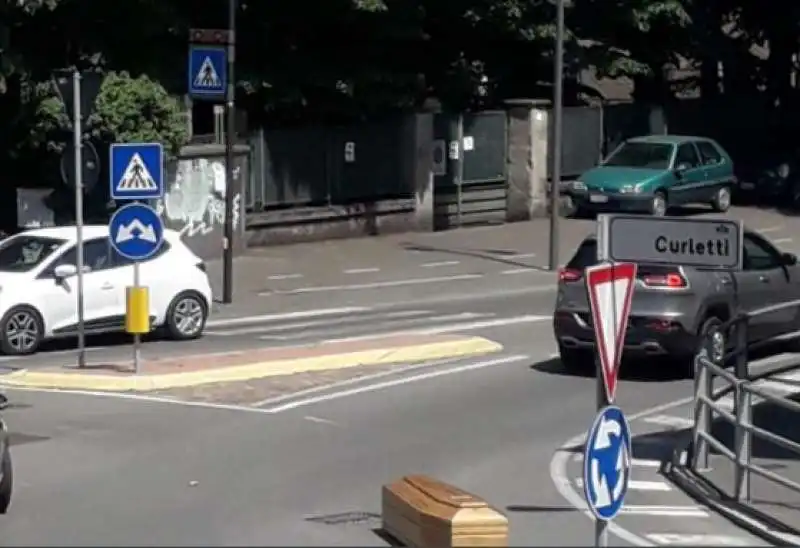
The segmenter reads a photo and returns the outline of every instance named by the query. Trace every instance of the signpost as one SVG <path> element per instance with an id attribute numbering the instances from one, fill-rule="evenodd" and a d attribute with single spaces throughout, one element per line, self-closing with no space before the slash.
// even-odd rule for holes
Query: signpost
<path id="1" fill-rule="evenodd" d="M 741 269 L 743 260 L 743 224 L 737 220 L 657 217 L 618 214 L 610 215 L 598 215 L 597 228 L 597 264 L 586 269 L 585 276 L 597 351 L 597 402 L 598 414 L 588 434 L 584 455 L 584 489 L 587 502 L 595 520 L 595 546 L 607 546 L 606 526 L 622 509 L 629 480 L 632 455 L 630 430 L 622 410 L 612 405 L 615 399 L 618 374 L 636 280 L 637 264 L 650 264 L 684 266 L 731 271 Z"/>
<path id="2" fill-rule="evenodd" d="M 224 101 L 227 84 L 227 63 L 225 47 L 205 44 L 190 44 L 190 48 L 188 60 L 188 85 L 189 95 L 194 99 L 215 100 Z"/>
<path id="3" fill-rule="evenodd" d="M 140 353 L 140 336 L 150 331 L 149 297 L 148 288 L 141 286 L 139 261 L 145 260 L 157 252 L 163 243 L 163 224 L 157 212 L 146 204 L 132 203 L 117 210 L 109 221 L 109 236 L 111 245 L 121 255 L 133 261 L 133 286 L 126 288 L 126 331 L 134 335 L 134 369 L 139 373 Z M 163 163 L 163 149 L 159 143 L 118 143 L 112 145 L 110 153 L 110 185 L 111 197 L 116 200 L 140 200 L 160 198 L 164 192 Z"/>

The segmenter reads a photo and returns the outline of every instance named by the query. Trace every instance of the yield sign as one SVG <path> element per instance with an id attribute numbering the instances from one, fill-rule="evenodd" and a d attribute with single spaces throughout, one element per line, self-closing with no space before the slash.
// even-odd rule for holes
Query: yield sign
<path id="1" fill-rule="evenodd" d="M 592 266 L 586 269 L 585 274 L 594 331 L 601 372 L 609 404 L 614 401 L 619 367 L 624 343 L 637 269 L 635 263 L 612 263 Z"/>

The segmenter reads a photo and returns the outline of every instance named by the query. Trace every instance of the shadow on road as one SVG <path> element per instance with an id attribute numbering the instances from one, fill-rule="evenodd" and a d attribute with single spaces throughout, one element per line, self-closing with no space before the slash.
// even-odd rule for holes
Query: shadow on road
<path id="1" fill-rule="evenodd" d="M 688 370 L 686 366 L 678 365 L 666 358 L 651 358 L 643 361 L 623 360 L 620 371 L 620 380 L 638 382 L 657 382 L 681 380 L 686 379 L 688 375 Z M 586 364 L 585 369 L 578 370 L 566 369 L 559 358 L 555 357 L 530 365 L 531 369 L 549 374 L 577 377 L 594 378 L 596 373 L 594 364 L 590 362 Z"/>
<path id="2" fill-rule="evenodd" d="M 482 250 L 456 249 L 418 244 L 410 242 L 405 242 L 400 244 L 404 250 L 408 251 L 429 252 L 443 254 L 450 254 L 456 256 L 469 257 L 483 259 L 519 268 L 528 268 L 544 272 L 548 271 L 547 267 L 530 264 L 511 258 L 519 253 L 519 251 L 498 249 Z"/>
<path id="3" fill-rule="evenodd" d="M 682 446 L 691 434 L 691 429 L 686 428 L 682 429 L 669 429 L 638 435 L 634 434 L 632 440 L 632 458 L 644 461 L 654 461 L 665 462 L 671 459 L 674 448 Z M 584 450 L 584 444 L 579 444 L 566 449 L 567 452 L 574 454 L 583 454 Z"/>

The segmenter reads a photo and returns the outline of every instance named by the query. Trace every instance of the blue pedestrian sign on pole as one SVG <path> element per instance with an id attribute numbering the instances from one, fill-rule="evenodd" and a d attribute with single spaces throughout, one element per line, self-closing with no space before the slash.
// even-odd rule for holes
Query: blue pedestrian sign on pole
<path id="1" fill-rule="evenodd" d="M 110 154 L 110 197 L 115 200 L 144 200 L 161 198 L 164 193 L 164 169 L 163 148 L 160 143 L 116 143 L 111 145 Z"/>
<path id="2" fill-rule="evenodd" d="M 121 255 L 132 260 L 145 260 L 157 252 L 163 243 L 164 230 L 162 222 L 157 212 L 152 208 L 144 204 L 134 203 L 122 207 L 114 213 L 109 222 L 109 236 L 112 247 Z"/>
<path id="3" fill-rule="evenodd" d="M 188 70 L 188 93 L 194 99 L 217 100 L 224 100 L 227 84 L 227 53 L 225 47 L 196 44 L 192 44 L 189 49 Z"/>
<path id="4" fill-rule="evenodd" d="M 615 406 L 607 406 L 600 410 L 588 434 L 584 454 L 584 471 L 583 478 L 584 492 L 590 511 L 598 520 L 605 521 L 613 519 L 623 508 L 625 496 L 629 485 L 632 453 L 630 428 L 622 410 Z"/>

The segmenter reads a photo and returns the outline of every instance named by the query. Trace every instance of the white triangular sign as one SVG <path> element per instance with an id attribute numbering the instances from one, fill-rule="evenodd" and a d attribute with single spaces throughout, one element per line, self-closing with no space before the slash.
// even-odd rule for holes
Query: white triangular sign
<path id="1" fill-rule="evenodd" d="M 222 87 L 222 83 L 218 73 L 210 57 L 206 56 L 197 73 L 194 80 L 194 87 L 199 88 L 208 88 L 213 89 Z"/>
<path id="2" fill-rule="evenodd" d="M 585 274 L 597 350 L 608 401 L 611 404 L 614 400 L 618 374 L 635 282 L 637 269 L 635 263 L 617 263 L 613 264 L 602 264 L 588 267 Z"/>
<path id="3" fill-rule="evenodd" d="M 117 184 L 117 190 L 122 191 L 145 190 L 156 190 L 158 186 L 146 166 L 142 158 L 139 153 L 134 153 L 131 158 L 122 176 Z"/>

